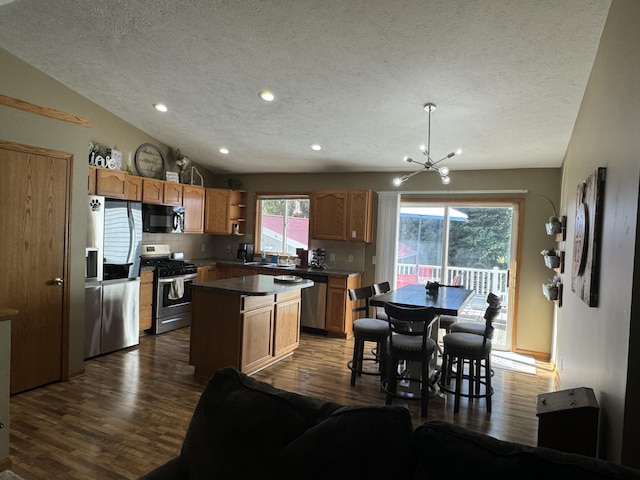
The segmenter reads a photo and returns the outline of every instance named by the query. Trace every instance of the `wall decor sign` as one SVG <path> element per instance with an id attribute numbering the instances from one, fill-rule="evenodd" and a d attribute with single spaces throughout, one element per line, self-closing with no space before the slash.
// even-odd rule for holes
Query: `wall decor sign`
<path id="1" fill-rule="evenodd" d="M 600 254 L 601 246 L 604 185 L 606 173 L 606 168 L 600 167 L 577 187 L 572 274 L 572 291 L 591 307 L 597 307 L 599 298 Z"/>
<path id="2" fill-rule="evenodd" d="M 147 178 L 164 179 L 165 167 L 165 162 L 164 155 L 158 147 L 150 143 L 141 144 L 136 151 L 134 160 L 136 168 L 139 174 Z"/>

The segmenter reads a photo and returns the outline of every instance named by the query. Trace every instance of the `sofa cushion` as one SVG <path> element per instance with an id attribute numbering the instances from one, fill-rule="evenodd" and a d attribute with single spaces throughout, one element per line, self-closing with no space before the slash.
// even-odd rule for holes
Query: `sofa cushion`
<path id="1" fill-rule="evenodd" d="M 279 478 L 288 479 L 322 480 L 343 478 L 375 480 L 402 479 L 412 478 L 415 462 L 411 454 L 413 429 L 410 414 L 406 408 L 398 406 L 349 406 L 337 410 L 329 417 L 306 431 L 282 450 L 277 463 L 288 467 Z"/>
<path id="2" fill-rule="evenodd" d="M 618 479 L 640 479 L 640 472 L 620 465 L 580 455 L 567 453 L 540 447 L 532 447 L 503 441 L 451 424 L 432 420 L 417 428 L 414 433 L 414 441 L 418 463 L 414 479 L 473 478 L 477 480 L 484 479 L 504 479 L 525 478 L 548 478 L 549 474 L 554 478 L 561 478 L 565 480 Z"/>
<path id="3" fill-rule="evenodd" d="M 225 368 L 216 372 L 206 386 L 196 407 L 184 441 L 179 460 L 186 478 L 231 479 L 262 478 L 277 478 L 275 470 L 281 470 L 274 464 L 274 457 L 279 450 L 339 409 L 342 405 L 280 390 L 242 374 L 232 368 Z"/>

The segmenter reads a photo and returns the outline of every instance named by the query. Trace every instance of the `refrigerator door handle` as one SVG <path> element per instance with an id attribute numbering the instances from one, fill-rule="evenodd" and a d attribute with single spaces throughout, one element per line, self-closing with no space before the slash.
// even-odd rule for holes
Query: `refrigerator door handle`
<path id="1" fill-rule="evenodd" d="M 130 240 L 128 253 L 127 258 L 127 263 L 134 264 L 134 260 L 136 241 L 137 241 L 134 223 L 133 216 L 130 203 L 127 203 L 127 219 L 129 226 Z"/>

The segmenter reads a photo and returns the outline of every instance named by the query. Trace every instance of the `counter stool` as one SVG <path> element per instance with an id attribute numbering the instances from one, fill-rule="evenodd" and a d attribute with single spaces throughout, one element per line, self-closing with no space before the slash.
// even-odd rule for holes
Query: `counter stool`
<path id="1" fill-rule="evenodd" d="M 365 357 L 364 352 L 365 342 L 376 342 L 376 352 L 384 351 L 383 347 L 389 334 L 388 322 L 380 319 L 370 318 L 370 310 L 369 299 L 374 293 L 372 285 L 355 289 L 349 289 L 349 297 L 352 302 L 356 301 L 361 303 L 352 309 L 352 313 L 358 314 L 364 311 L 365 317 L 359 318 L 353 322 L 354 342 L 353 356 L 351 361 L 346 364 L 351 371 L 351 385 L 355 386 L 357 376 L 366 375 L 375 375 L 380 376 L 385 370 L 385 360 L 384 355 L 375 355 L 372 357 Z M 364 362 L 375 362 L 377 366 L 376 370 L 364 369 Z"/>
<path id="2" fill-rule="evenodd" d="M 465 322 L 456 322 L 450 326 L 450 333 L 460 332 L 467 333 L 471 333 L 484 336 L 485 332 L 486 323 L 488 320 L 492 322 L 499 313 L 501 306 L 501 298 L 492 293 L 489 293 L 487 299 L 488 307 L 485 311 L 484 317 L 485 321 L 484 323 Z M 492 319 L 487 319 L 487 315 L 492 315 Z"/>
<path id="3" fill-rule="evenodd" d="M 492 345 L 491 341 L 494 328 L 491 323 L 501 308 L 489 305 L 485 313 L 484 333 L 480 335 L 474 333 L 458 332 L 453 332 L 444 336 L 443 341 L 444 347 L 441 374 L 438 384 L 441 391 L 454 394 L 454 414 L 459 412 L 461 397 L 467 397 L 471 402 L 476 398 L 486 398 L 487 412 L 491 412 L 491 397 L 494 392 L 491 382 L 491 369 L 490 360 Z M 467 380 L 468 387 L 466 391 L 462 390 L 463 380 Z M 451 388 L 451 380 L 455 380 L 455 388 Z"/>
<path id="4" fill-rule="evenodd" d="M 388 324 L 389 331 L 388 342 L 388 372 L 386 382 L 383 382 L 383 388 L 386 393 L 386 404 L 391 406 L 393 398 L 400 396 L 409 400 L 421 400 L 421 417 L 427 417 L 429 396 L 432 386 L 430 380 L 430 361 L 436 350 L 436 342 L 430 337 L 430 325 L 435 317 L 435 313 L 432 307 L 407 307 L 392 303 L 387 303 L 384 307 L 389 319 Z M 409 396 L 401 395 L 398 391 L 398 380 L 420 383 L 420 393 Z M 402 361 L 413 364 L 418 362 L 421 367 L 419 378 L 411 377 L 411 373 L 407 375 L 398 373 L 398 364 Z"/>

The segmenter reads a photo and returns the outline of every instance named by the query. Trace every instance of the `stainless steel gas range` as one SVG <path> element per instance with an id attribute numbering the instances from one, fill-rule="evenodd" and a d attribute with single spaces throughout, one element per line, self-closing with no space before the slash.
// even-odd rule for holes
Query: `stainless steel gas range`
<path id="1" fill-rule="evenodd" d="M 184 327 L 191 325 L 191 287 L 197 277 L 197 265 L 184 261 L 182 254 L 171 253 L 169 245 L 142 245 L 141 266 L 154 267 L 152 333 L 158 334 Z"/>

